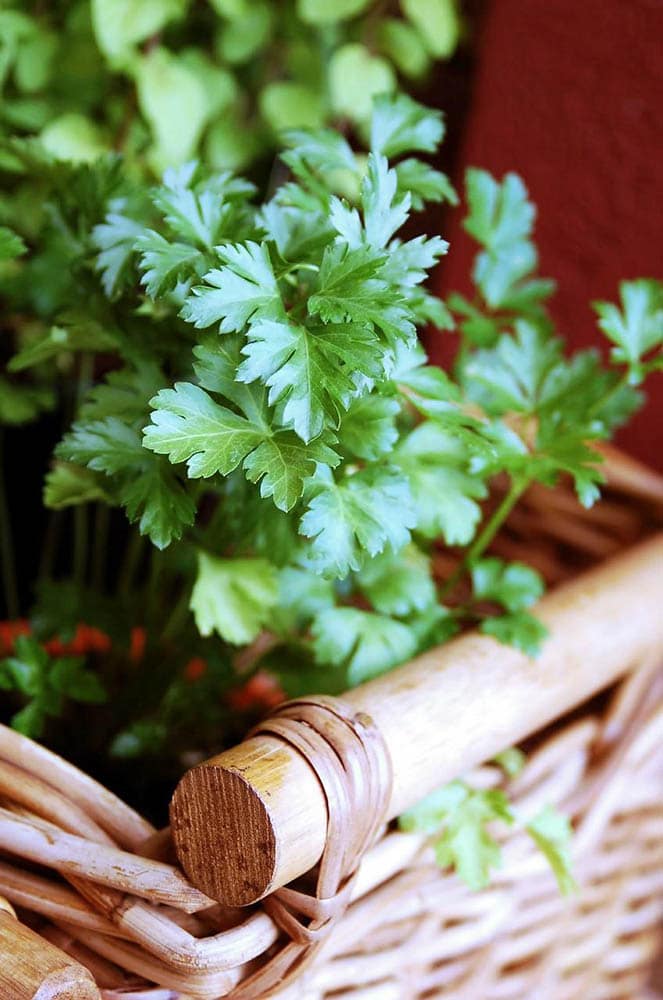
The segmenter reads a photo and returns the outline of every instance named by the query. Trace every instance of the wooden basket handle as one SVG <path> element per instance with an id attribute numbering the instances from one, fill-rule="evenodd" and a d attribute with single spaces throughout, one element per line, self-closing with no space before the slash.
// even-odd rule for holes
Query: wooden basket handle
<path id="1" fill-rule="evenodd" d="M 424 654 L 406 665 L 347 693 L 342 700 L 356 713 L 371 717 L 385 743 L 393 768 L 393 787 L 386 816 L 392 819 L 434 789 L 548 724 L 663 648 L 663 533 L 551 592 L 534 609 L 551 633 L 536 661 L 484 635 L 470 633 Z M 317 864 L 325 844 L 328 817 L 324 792 L 312 765 L 291 745 L 271 735 L 258 735 L 190 770 L 181 781 L 171 802 L 171 821 L 178 858 L 190 880 L 209 896 L 231 905 L 248 905 L 301 875 Z"/>
<path id="2" fill-rule="evenodd" d="M 18 921 L 12 907 L 4 898 L 0 897 L 0 997 L 4 1000 L 100 1000 L 100 994 L 90 972 L 52 944 Z"/>

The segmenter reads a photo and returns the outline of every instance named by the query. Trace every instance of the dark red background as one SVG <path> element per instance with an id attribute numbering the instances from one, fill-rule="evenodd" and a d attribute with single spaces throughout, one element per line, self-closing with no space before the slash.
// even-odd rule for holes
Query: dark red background
<path id="1" fill-rule="evenodd" d="M 596 298 L 615 298 L 620 279 L 647 276 L 663 278 L 663 0 L 493 0 L 485 5 L 472 44 L 477 45 L 472 97 L 465 117 L 456 181 L 460 187 L 464 164 L 483 166 L 500 176 L 509 169 L 521 173 L 539 210 L 536 233 L 541 259 L 541 273 L 559 282 L 552 309 L 563 333 L 574 347 L 600 342 L 589 303 Z M 663 378 L 655 375 L 649 386 L 649 404 L 620 435 L 620 443 L 635 455 L 663 468 Z M 440 271 L 440 288 L 466 290 L 474 247 L 459 227 L 459 212 L 446 220 L 444 235 L 452 241 L 452 251 Z M 436 102 L 445 109 L 444 79 Z M 430 343 L 432 357 L 441 358 L 443 353 Z"/>

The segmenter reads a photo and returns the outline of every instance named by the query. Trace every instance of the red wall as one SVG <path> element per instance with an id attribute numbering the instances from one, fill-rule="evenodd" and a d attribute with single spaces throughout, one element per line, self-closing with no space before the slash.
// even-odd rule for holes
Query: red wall
<path id="1" fill-rule="evenodd" d="M 663 277 L 663 0 L 492 0 L 483 23 L 473 105 L 469 112 L 461 159 L 463 163 L 481 165 L 500 175 L 511 169 L 522 175 L 539 210 L 536 234 L 541 254 L 541 273 L 555 278 L 560 286 L 552 307 L 562 332 L 575 347 L 600 342 L 588 304 L 593 299 L 615 297 L 619 279 L 644 276 Z M 659 377 L 650 384 L 648 408 L 621 434 L 620 443 L 633 453 L 663 468 L 663 378 Z M 465 289 L 473 248 L 459 228 L 457 213 L 444 228 L 453 248 L 440 274 L 442 290 Z"/>

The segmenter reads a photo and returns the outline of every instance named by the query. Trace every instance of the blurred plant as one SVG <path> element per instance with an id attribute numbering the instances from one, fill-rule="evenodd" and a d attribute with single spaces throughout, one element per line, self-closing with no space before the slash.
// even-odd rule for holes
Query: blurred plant
<path id="1" fill-rule="evenodd" d="M 597 305 L 600 325 L 613 345 L 611 368 L 590 350 L 566 359 L 545 307 L 552 285 L 535 276 L 534 209 L 519 178 L 469 171 L 467 229 L 479 243 L 472 301 L 452 295 L 448 307 L 424 290 L 424 280 L 448 247 L 442 239 L 401 235 L 413 209 L 456 196 L 446 177 L 419 157 L 435 151 L 444 133 L 441 116 L 401 95 L 375 99 L 365 154 L 337 131 L 294 129 L 284 133 L 283 182 L 263 199 L 245 179 L 190 163 L 168 171 L 154 187 L 109 156 L 85 165 L 59 161 L 32 139 L 11 143 L 13 170 L 41 192 L 44 207 L 0 235 L 2 288 L 9 302 L 5 337 L 14 349 L 0 388 L 0 410 L 6 423 L 25 423 L 51 407 L 64 432 L 45 480 L 44 503 L 56 515 L 47 535 L 30 626 L 34 642 L 73 641 L 81 622 L 107 637 L 108 653 L 90 652 L 113 710 L 86 708 L 80 738 L 126 758 L 144 754 L 175 769 L 243 728 L 242 710 L 310 690 L 340 692 L 473 625 L 534 655 L 546 632 L 529 610 L 544 588 L 535 570 L 485 554 L 496 533 L 528 484 L 571 476 L 581 502 L 590 505 L 599 495 L 601 457 L 592 444 L 608 436 L 638 406 L 637 384 L 662 362 L 663 290 L 654 280 L 624 282 L 621 306 Z M 461 346 L 451 375 L 427 364 L 417 328 L 451 329 L 458 314 Z M 432 570 L 435 544 L 445 544 L 457 558 L 457 569 L 441 577 Z M 8 603 L 15 606 L 10 532 L 4 532 L 3 566 Z M 497 478 L 507 485 L 500 502 L 482 506 Z M 61 703 L 64 727 L 77 705 Z M 2 677 L 18 676 L 7 659 Z M 47 734 L 58 735 L 49 711 Z M 124 530 L 120 508 L 135 528 Z"/>
<path id="2" fill-rule="evenodd" d="M 79 162 L 92 160 L 102 152 L 121 151 L 134 168 L 147 166 L 157 173 L 197 156 L 215 169 L 244 169 L 259 157 L 271 158 L 278 131 L 284 128 L 313 127 L 336 121 L 348 129 L 366 130 L 373 94 L 396 90 L 400 79 L 412 86 L 425 79 L 434 61 L 452 55 L 462 28 L 454 0 L 403 0 L 400 4 L 371 0 L 218 0 L 194 3 L 187 0 L 62 0 L 36 6 L 30 14 L 22 3 L 6 3 L 0 11 L 0 129 L 6 134 L 39 134 L 47 150 L 56 157 Z"/>

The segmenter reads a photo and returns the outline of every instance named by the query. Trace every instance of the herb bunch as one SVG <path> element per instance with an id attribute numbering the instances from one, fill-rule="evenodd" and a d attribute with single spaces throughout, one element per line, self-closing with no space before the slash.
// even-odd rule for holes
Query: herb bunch
<path id="1" fill-rule="evenodd" d="M 162 766 L 180 767 L 183 753 L 208 751 L 236 734 L 240 691 L 268 671 L 287 694 L 326 690 L 333 693 L 378 674 L 470 625 L 535 655 L 546 631 L 528 610 L 544 589 L 535 570 L 485 554 L 495 534 L 528 484 L 571 476 L 581 502 L 589 506 L 600 494 L 600 457 L 592 444 L 607 437 L 639 405 L 638 383 L 661 364 L 663 293 L 660 283 L 643 279 L 622 284 L 620 305 L 597 304 L 599 324 L 612 344 L 610 368 L 591 350 L 567 359 L 545 307 L 552 285 L 536 276 L 532 204 L 515 174 L 498 181 L 480 170 L 467 173 L 467 229 L 478 243 L 472 302 L 454 294 L 446 305 L 425 290 L 425 280 L 448 249 L 441 237 L 403 236 L 403 226 L 425 203 L 457 199 L 447 179 L 420 156 L 434 153 L 443 135 L 442 117 L 403 96 L 381 95 L 374 103 L 367 156 L 333 130 L 291 130 L 283 136 L 287 179 L 263 201 L 249 181 L 192 163 L 168 170 L 156 187 L 134 178 L 112 156 L 84 166 L 57 161 L 33 141 L 13 142 L 12 152 L 25 176 L 41 185 L 47 205 L 29 253 L 17 233 L 2 231 L 2 285 L 10 304 L 7 326 L 16 348 L 0 385 L 0 409 L 6 422 L 19 424 L 58 404 L 65 429 L 43 487 L 45 506 L 72 518 L 73 552 L 51 532 L 31 618 L 32 640 L 23 640 L 1 675 L 2 686 L 40 704 L 16 722 L 38 737 L 59 713 L 88 720 L 90 742 L 120 756 L 151 755 Z M 114 705 L 111 713 L 75 705 L 100 699 L 78 667 L 54 664 L 42 655 L 44 640 L 73 641 L 80 622 L 108 637 L 110 650 L 89 654 Z M 458 326 L 460 349 L 451 374 L 429 365 L 416 332 L 427 326 L 445 332 Z M 432 546 L 442 542 L 460 554 L 456 571 L 440 581 L 432 571 Z M 501 501 L 486 517 L 482 504 L 497 476 L 508 484 Z M 135 528 L 121 533 L 119 508 Z M 460 602 L 455 597 L 459 582 L 470 594 Z M 121 539 L 119 560 L 107 539 Z"/>
<path id="2" fill-rule="evenodd" d="M 344 121 L 349 129 L 363 128 L 370 117 L 371 95 L 396 89 L 402 79 L 413 85 L 425 78 L 433 62 L 453 54 L 461 28 L 454 0 L 405 0 L 387 5 L 371 0 L 215 0 L 196 4 L 186 0 L 62 0 L 27 11 L 25 3 L 8 2 L 0 10 L 0 134 L 39 135 L 48 150 L 62 159 L 86 161 L 113 150 L 122 151 L 133 169 L 157 172 L 197 156 L 216 168 L 242 169 L 272 154 L 279 129 Z"/>

